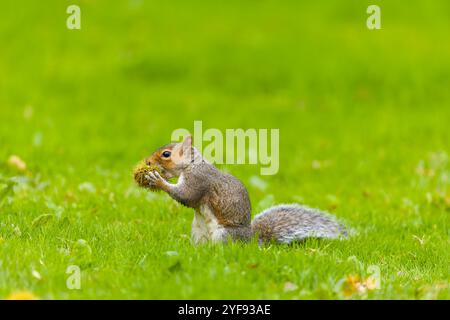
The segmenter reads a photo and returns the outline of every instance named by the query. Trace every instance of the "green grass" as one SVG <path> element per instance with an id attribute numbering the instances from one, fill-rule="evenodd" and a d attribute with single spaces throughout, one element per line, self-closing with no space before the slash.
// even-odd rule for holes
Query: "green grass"
<path id="1" fill-rule="evenodd" d="M 382 11 L 382 30 L 370 31 L 365 27 L 367 1 L 326 1 L 315 4 L 302 4 L 298 1 L 228 1 L 218 4 L 208 1 L 81 1 L 47 1 L 44 6 L 35 1 L 4 1 L 0 8 L 0 299 L 22 289 L 42 298 L 125 298 L 173 299 L 182 298 L 270 299 L 315 298 L 449 299 L 450 135 L 450 45 L 448 38 L 450 8 L 448 1 L 376 1 Z M 280 170 L 277 175 L 262 177 L 269 187 L 263 192 L 249 182 L 259 171 L 259 166 L 229 165 L 220 167 L 239 177 L 248 187 L 255 214 L 273 203 L 300 202 L 332 212 L 354 231 L 349 241 L 310 241 L 300 245 L 259 248 L 256 244 L 194 247 L 189 239 L 193 211 L 177 204 L 166 195 L 144 192 L 133 184 L 131 171 L 135 163 L 169 140 L 172 130 L 181 127 L 192 129 L 193 120 L 203 120 L 204 128 L 280 128 Z M 380 268 L 381 289 L 345 295 L 345 279 L 352 275 L 367 278 L 372 264 Z M 82 31 L 70 31 L 65 28 L 66 7 L 75 2 L 82 6 Z M 70 265 L 79 265 L 82 271 L 81 290 L 68 290 L 66 268 Z M 15 153 L 29 166 L 25 175 L 7 165 L 7 159 Z"/>

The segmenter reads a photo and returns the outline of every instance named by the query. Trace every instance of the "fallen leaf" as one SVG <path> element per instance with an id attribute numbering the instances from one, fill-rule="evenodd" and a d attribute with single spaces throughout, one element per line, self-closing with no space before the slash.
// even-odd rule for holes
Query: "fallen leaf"
<path id="1" fill-rule="evenodd" d="M 15 155 L 11 155 L 8 160 L 8 165 L 12 168 L 20 172 L 25 172 L 27 168 L 27 166 L 26 164 L 19 156 Z"/>
<path id="2" fill-rule="evenodd" d="M 350 296 L 356 293 L 361 293 L 363 292 L 363 288 L 361 284 L 361 280 L 359 276 L 357 275 L 349 275 L 345 280 L 343 286 L 343 294 L 346 296 Z"/>
<path id="3" fill-rule="evenodd" d="M 377 282 L 375 278 L 369 276 L 364 282 L 363 284 L 367 290 L 371 290 L 370 291 L 374 290 L 378 288 L 378 286 Z"/>
<path id="4" fill-rule="evenodd" d="M 284 285 L 284 292 L 294 291 L 298 289 L 298 286 L 294 283 L 290 282 L 286 282 Z"/>
<path id="5" fill-rule="evenodd" d="M 345 296 L 351 296 L 355 294 L 363 294 L 370 291 L 374 290 L 378 288 L 378 284 L 375 278 L 369 276 L 368 278 L 364 279 L 357 275 L 350 275 L 344 280 L 342 291 Z"/>
<path id="6" fill-rule="evenodd" d="M 42 279 L 42 277 L 40 273 L 36 270 L 32 270 L 32 276 L 37 279 L 40 280 Z"/>
<path id="7" fill-rule="evenodd" d="M 20 291 L 12 293 L 5 299 L 10 300 L 38 300 L 39 298 L 32 293 L 28 291 Z"/>

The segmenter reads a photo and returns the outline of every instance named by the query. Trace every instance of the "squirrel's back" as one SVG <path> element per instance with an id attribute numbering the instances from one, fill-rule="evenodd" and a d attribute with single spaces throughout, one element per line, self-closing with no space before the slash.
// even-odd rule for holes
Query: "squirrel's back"
<path id="1" fill-rule="evenodd" d="M 201 162 L 192 166 L 191 172 L 186 174 L 186 180 L 195 184 L 207 187 L 201 199 L 201 204 L 206 205 L 213 211 L 220 224 L 226 227 L 241 227 L 246 226 L 250 227 L 250 220 L 251 206 L 247 190 L 240 180 L 230 174 L 222 172 L 212 165 L 205 162 Z"/>

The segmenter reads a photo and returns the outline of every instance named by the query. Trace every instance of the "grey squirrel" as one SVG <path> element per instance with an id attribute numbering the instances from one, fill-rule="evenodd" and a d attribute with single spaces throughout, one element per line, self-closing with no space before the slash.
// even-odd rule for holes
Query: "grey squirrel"
<path id="1" fill-rule="evenodd" d="M 205 160 L 192 143 L 192 137 L 188 135 L 183 142 L 169 144 L 161 147 L 145 160 L 146 164 L 151 167 L 161 169 L 147 172 L 145 178 L 151 188 L 163 190 L 179 203 L 195 210 L 192 226 L 192 239 L 197 244 L 210 241 L 215 242 L 225 242 L 229 239 L 247 241 L 257 235 L 259 244 L 268 242 L 289 243 L 309 238 L 336 238 L 347 235 L 346 229 L 332 217 L 320 211 L 296 204 L 279 205 L 270 208 L 259 214 L 251 222 L 251 206 L 247 190 L 239 180 L 230 174 L 221 172 L 214 166 Z M 177 184 L 172 184 L 166 180 L 178 177 Z"/>

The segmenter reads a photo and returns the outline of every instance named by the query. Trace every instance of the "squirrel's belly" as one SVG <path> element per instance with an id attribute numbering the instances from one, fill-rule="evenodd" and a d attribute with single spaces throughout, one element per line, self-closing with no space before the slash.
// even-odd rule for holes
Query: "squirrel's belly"
<path id="1" fill-rule="evenodd" d="M 194 219 L 192 225 L 192 238 L 194 243 L 198 244 L 210 241 L 215 242 L 220 242 L 225 240 L 226 236 L 226 231 L 224 227 L 218 223 L 218 221 L 212 211 L 208 206 L 204 205 L 200 207 L 200 209 L 195 211 Z"/>

